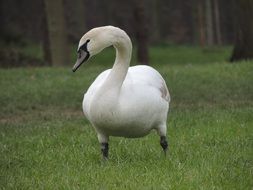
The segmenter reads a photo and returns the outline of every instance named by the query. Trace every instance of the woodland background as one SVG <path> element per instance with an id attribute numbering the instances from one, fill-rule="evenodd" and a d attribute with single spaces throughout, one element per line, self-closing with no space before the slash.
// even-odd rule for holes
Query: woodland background
<path id="1" fill-rule="evenodd" d="M 6 67 L 28 65 L 68 65 L 70 61 L 70 52 L 73 48 L 73 45 L 77 46 L 80 37 L 90 29 L 94 27 L 105 25 L 112 25 L 120 27 L 128 33 L 133 41 L 137 44 L 137 54 L 138 62 L 144 64 L 149 64 L 148 47 L 154 45 L 191 45 L 205 47 L 234 45 L 239 47 L 230 58 L 231 61 L 235 60 L 252 58 L 253 40 L 252 34 L 253 2 L 250 0 L 189 0 L 134 0 L 125 1 L 119 0 L 56 0 L 52 1 L 48 0 L 8 0 L 1 0 L 0 3 L 1 47 L 0 52 L 0 66 Z M 32 44 L 37 46 L 42 53 L 43 59 L 36 60 L 36 57 L 24 55 L 21 49 Z M 242 53 L 241 51 L 250 53 Z"/>

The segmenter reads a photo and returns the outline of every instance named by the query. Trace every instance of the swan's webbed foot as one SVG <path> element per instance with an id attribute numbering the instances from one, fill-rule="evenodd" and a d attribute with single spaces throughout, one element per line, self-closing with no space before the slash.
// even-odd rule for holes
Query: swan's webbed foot
<path id="1" fill-rule="evenodd" d="M 109 145 L 108 143 L 101 143 L 101 150 L 103 157 L 104 160 L 107 160 L 108 159 L 108 155 Z"/>
<path id="2" fill-rule="evenodd" d="M 160 139 L 160 145 L 162 146 L 165 156 L 168 149 L 168 143 L 166 137 L 167 136 L 161 136 Z"/>

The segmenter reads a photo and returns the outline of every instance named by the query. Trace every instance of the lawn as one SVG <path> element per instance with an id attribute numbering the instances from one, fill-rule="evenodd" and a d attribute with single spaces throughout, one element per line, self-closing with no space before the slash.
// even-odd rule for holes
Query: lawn
<path id="1" fill-rule="evenodd" d="M 112 48 L 106 51 L 83 66 L 75 73 L 71 72 L 71 66 L 63 68 L 36 67 L 8 69 L 0 69 L 0 189 L 188 189 L 252 189 L 253 183 L 253 62 L 242 62 L 234 64 L 227 63 L 231 48 L 227 47 L 201 50 L 195 47 L 151 47 L 151 65 L 161 72 L 167 82 L 172 98 L 168 122 L 169 153 L 165 159 L 159 143 L 159 138 L 155 132 L 141 139 L 130 139 L 111 137 L 110 142 L 109 161 L 102 162 L 99 144 L 94 131 L 88 121 L 83 117 L 81 105 L 83 94 L 98 74 L 105 69 L 111 66 L 114 54 Z"/>

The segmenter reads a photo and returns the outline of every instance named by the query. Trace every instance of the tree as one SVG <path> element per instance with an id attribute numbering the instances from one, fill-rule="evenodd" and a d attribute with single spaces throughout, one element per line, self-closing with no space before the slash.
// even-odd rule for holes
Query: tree
<path id="1" fill-rule="evenodd" d="M 144 0 L 135 0 L 135 4 L 134 15 L 136 23 L 136 27 L 135 25 L 136 31 L 137 50 L 137 59 L 140 64 L 147 64 L 149 63 L 148 46 L 148 29 L 146 17 L 145 6 Z"/>
<path id="2" fill-rule="evenodd" d="M 86 22 L 86 18 L 85 13 L 86 13 L 85 8 L 86 8 L 84 0 L 75 0 L 75 2 L 71 1 L 64 0 L 64 7 L 66 11 L 65 10 L 66 25 L 68 29 L 67 31 L 68 37 L 68 38 L 71 42 L 75 42 L 75 43 L 79 42 L 80 39 L 83 34 L 87 32 Z"/>
<path id="3" fill-rule="evenodd" d="M 152 22 L 152 29 L 153 27 L 152 34 L 152 40 L 156 42 L 160 42 L 161 40 L 161 30 L 160 26 L 161 26 L 160 20 L 161 20 L 160 14 L 161 10 L 161 4 L 160 0 L 151 0 L 151 5 L 149 5 L 151 8 L 150 13 L 151 17 L 150 19 Z M 149 40 L 151 40 L 150 38 Z"/>
<path id="4" fill-rule="evenodd" d="M 241 60 L 253 59 L 253 24 L 252 20 L 253 16 L 253 1 L 251 0 L 238 0 L 237 3 L 236 13 L 237 17 L 236 36 L 234 49 L 231 57 L 230 60 L 232 62 L 236 61 Z"/>
<path id="5" fill-rule="evenodd" d="M 203 9 L 202 0 L 197 0 L 197 12 L 198 26 L 199 40 L 200 46 L 203 46 L 201 47 L 205 46 L 206 42 L 205 28 L 204 23 L 204 18 Z"/>
<path id="6" fill-rule="evenodd" d="M 214 45 L 214 39 L 213 24 L 212 9 L 212 5 L 211 0 L 205 0 L 205 8 L 206 18 L 205 16 L 206 20 L 206 33 L 207 45 L 210 46 Z"/>
<path id="7" fill-rule="evenodd" d="M 221 45 L 222 41 L 221 36 L 220 19 L 219 3 L 219 1 L 217 0 L 213 0 L 214 6 L 214 17 L 215 23 L 214 21 L 215 26 L 216 40 L 217 44 L 220 45 Z"/>
<path id="8" fill-rule="evenodd" d="M 52 65 L 52 63 L 50 47 L 49 35 L 47 19 L 46 11 L 43 11 L 42 16 L 41 28 L 42 28 L 41 38 L 43 47 L 43 52 L 44 64 L 47 65 Z M 43 10 L 46 10 L 45 0 L 44 2 L 43 0 L 42 5 Z"/>
<path id="9" fill-rule="evenodd" d="M 2 8 L 3 4 L 3 0 L 0 0 L 0 26 L 1 24 L 0 31 L 0 35 L 3 36 L 4 32 L 3 31 L 4 29 L 3 24 L 4 26 L 3 18 L 4 14 L 3 13 L 3 6 Z"/>
<path id="10" fill-rule="evenodd" d="M 62 0 L 44 0 L 44 4 L 46 18 L 46 22 L 47 29 L 43 32 L 45 32 L 44 37 L 45 37 L 43 41 L 44 45 L 44 51 L 46 55 L 45 58 L 49 60 L 45 61 L 48 62 L 52 65 L 56 65 L 56 66 L 69 64 L 69 52 L 67 40 L 67 34 L 65 24 L 64 11 L 63 4 Z"/>

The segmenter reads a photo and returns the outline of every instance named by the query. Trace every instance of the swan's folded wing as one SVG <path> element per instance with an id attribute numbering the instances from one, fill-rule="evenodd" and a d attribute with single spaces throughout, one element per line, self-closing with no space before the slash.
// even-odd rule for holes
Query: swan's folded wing
<path id="1" fill-rule="evenodd" d="M 170 95 L 166 84 L 165 81 L 163 81 L 161 86 L 160 89 L 162 98 L 166 100 L 168 102 L 170 102 Z"/>
<path id="2" fill-rule="evenodd" d="M 140 65 L 138 66 L 130 67 L 126 79 L 126 83 L 127 81 L 131 82 L 130 81 L 136 84 L 145 85 L 151 86 L 155 88 L 161 93 L 161 97 L 168 102 L 170 102 L 170 95 L 165 81 L 158 71 L 157 71 L 151 67 L 142 65 Z"/>

